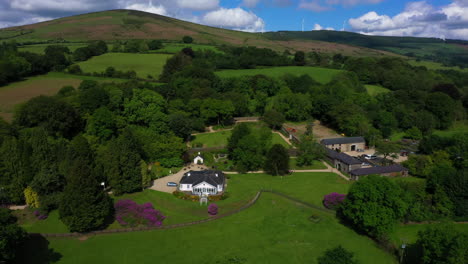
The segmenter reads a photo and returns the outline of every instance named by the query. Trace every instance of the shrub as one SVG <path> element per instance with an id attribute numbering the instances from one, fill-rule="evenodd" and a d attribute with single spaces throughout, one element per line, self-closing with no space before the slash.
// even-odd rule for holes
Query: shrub
<path id="1" fill-rule="evenodd" d="M 137 226 L 141 225 L 152 226 L 161 226 L 163 221 L 165 218 L 162 213 L 154 209 L 152 203 L 147 203 L 139 205 L 135 202 L 131 200 L 120 200 L 115 204 L 116 216 L 116 220 L 123 226 Z"/>
<path id="2" fill-rule="evenodd" d="M 326 208 L 334 210 L 338 208 L 338 207 L 344 200 L 346 196 L 345 194 L 341 194 L 334 192 L 324 196 L 324 198 L 323 203 Z"/>
<path id="3" fill-rule="evenodd" d="M 182 40 L 183 40 L 183 43 L 187 43 L 188 44 L 193 42 L 193 38 L 189 36 L 184 36 Z"/>
<path id="4" fill-rule="evenodd" d="M 218 206 L 216 204 L 212 203 L 208 206 L 208 214 L 213 215 L 217 215 L 218 213 Z"/>
<path id="5" fill-rule="evenodd" d="M 26 203 L 29 207 L 34 208 L 39 208 L 40 206 L 39 197 L 38 193 L 34 191 L 31 187 L 27 187 L 24 191 L 24 192 Z"/>
<path id="6" fill-rule="evenodd" d="M 39 210 L 35 210 L 33 214 L 35 215 L 38 220 L 44 220 L 48 218 L 48 215 L 45 213 L 41 213 L 41 211 Z"/>

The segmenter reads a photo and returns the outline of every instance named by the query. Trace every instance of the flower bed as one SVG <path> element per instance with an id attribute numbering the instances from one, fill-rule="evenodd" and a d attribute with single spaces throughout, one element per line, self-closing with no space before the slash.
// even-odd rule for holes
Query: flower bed
<path id="1" fill-rule="evenodd" d="M 120 225 L 133 227 L 138 226 L 161 226 L 163 221 L 165 218 L 162 213 L 154 209 L 152 203 L 147 203 L 140 205 L 135 202 L 131 200 L 121 200 L 116 202 L 114 206 L 116 211 L 116 219 Z"/>
<path id="2" fill-rule="evenodd" d="M 346 196 L 345 194 L 340 194 L 338 193 L 334 192 L 324 196 L 324 198 L 323 203 L 325 207 L 329 209 L 336 210 L 339 206 L 344 200 Z"/>

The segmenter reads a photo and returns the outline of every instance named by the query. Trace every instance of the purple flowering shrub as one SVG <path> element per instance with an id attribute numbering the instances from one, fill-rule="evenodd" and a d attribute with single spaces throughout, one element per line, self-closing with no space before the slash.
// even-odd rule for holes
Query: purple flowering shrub
<path id="1" fill-rule="evenodd" d="M 345 194 L 341 194 L 334 192 L 324 196 L 324 198 L 323 203 L 326 208 L 334 210 L 338 208 L 338 207 L 344 200 L 346 196 Z"/>
<path id="2" fill-rule="evenodd" d="M 48 215 L 45 213 L 41 213 L 39 210 L 35 210 L 33 214 L 35 215 L 38 220 L 44 220 L 48 218 Z"/>
<path id="3" fill-rule="evenodd" d="M 217 215 L 218 211 L 218 206 L 216 204 L 212 203 L 208 206 L 208 214 L 213 215 Z"/>
<path id="4" fill-rule="evenodd" d="M 115 209 L 116 219 L 120 225 L 125 226 L 131 226 L 131 227 L 143 225 L 148 226 L 161 226 L 165 216 L 163 216 L 161 212 L 154 209 L 152 203 L 145 203 L 140 205 L 135 202 L 131 200 L 120 200 L 114 204 Z"/>

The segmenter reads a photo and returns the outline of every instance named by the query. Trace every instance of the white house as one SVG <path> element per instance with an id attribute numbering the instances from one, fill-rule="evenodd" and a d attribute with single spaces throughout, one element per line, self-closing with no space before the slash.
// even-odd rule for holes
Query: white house
<path id="1" fill-rule="evenodd" d="M 194 159 L 194 164 L 203 164 L 204 159 L 203 158 L 200 153 L 199 151 L 198 154 Z"/>
<path id="2" fill-rule="evenodd" d="M 190 171 L 184 174 L 179 184 L 179 190 L 185 192 L 190 192 L 195 195 L 216 195 L 224 191 L 225 180 L 225 176 L 223 172 L 210 170 L 203 171 Z"/>

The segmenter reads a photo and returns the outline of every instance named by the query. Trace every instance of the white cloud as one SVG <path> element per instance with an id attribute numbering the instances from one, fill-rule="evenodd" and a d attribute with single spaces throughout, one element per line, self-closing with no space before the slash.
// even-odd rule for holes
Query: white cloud
<path id="1" fill-rule="evenodd" d="M 262 0 L 243 0 L 242 3 L 244 5 L 250 8 L 254 7 Z"/>
<path id="2" fill-rule="evenodd" d="M 245 31 L 252 32 L 258 32 L 264 30 L 265 24 L 263 20 L 253 13 L 244 10 L 240 8 L 235 8 L 229 9 L 225 8 L 221 8 L 210 12 L 204 15 L 202 20 L 205 24 L 218 27 L 223 27 L 232 29 Z"/>
<path id="3" fill-rule="evenodd" d="M 47 10 L 48 11 L 86 11 L 91 10 L 105 6 L 108 6 L 112 1 L 104 0 L 106 1 L 86 0 L 67 0 L 65 4 L 63 0 L 10 0 L 10 7 L 13 9 L 25 11 L 34 11 L 34 12 Z"/>
<path id="4" fill-rule="evenodd" d="M 320 25 L 321 24 L 315 23 L 314 26 L 313 30 L 336 30 L 332 27 L 329 27 L 325 28 Z"/>
<path id="5" fill-rule="evenodd" d="M 219 5 L 219 0 L 177 0 L 177 3 L 180 8 L 185 8 L 193 10 L 211 10 L 217 8 Z"/>
<path id="6" fill-rule="evenodd" d="M 385 0 L 301 0 L 299 4 L 299 8 L 304 9 L 310 10 L 315 12 L 319 12 L 332 10 L 335 8 L 332 6 L 342 6 L 346 7 L 358 5 L 363 4 L 377 4 Z"/>
<path id="7" fill-rule="evenodd" d="M 445 38 L 468 39 L 468 1 L 463 1 L 459 0 L 445 6 L 439 7 L 435 7 L 424 1 L 408 3 L 404 10 L 400 13 L 392 17 L 383 14 L 381 15 L 373 11 L 367 13 L 357 18 L 353 18 L 349 20 L 349 24 L 353 30 L 361 33 L 375 35 L 400 36 L 434 37 L 441 38 Z"/>
<path id="8" fill-rule="evenodd" d="M 315 0 L 310 2 L 302 0 L 301 1 L 298 8 L 310 10 L 316 12 L 328 11 L 333 9 L 332 7 L 326 6 L 320 4 L 319 0 Z"/>
<path id="9" fill-rule="evenodd" d="M 125 9 L 129 9 L 142 11 L 157 14 L 166 16 L 169 14 L 168 13 L 165 7 L 161 5 L 154 6 L 152 3 L 145 4 L 141 4 L 137 3 L 138 4 L 132 4 L 125 7 Z"/>

